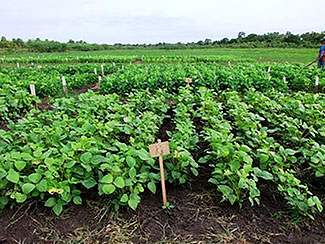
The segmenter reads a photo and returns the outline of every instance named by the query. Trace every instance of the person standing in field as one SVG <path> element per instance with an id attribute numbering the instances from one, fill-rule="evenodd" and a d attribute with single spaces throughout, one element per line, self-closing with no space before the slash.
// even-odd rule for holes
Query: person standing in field
<path id="1" fill-rule="evenodd" d="M 318 62 L 318 68 L 323 68 L 324 70 L 325 66 L 325 36 L 322 40 L 322 45 L 319 51 L 319 54 L 317 58 Z"/>

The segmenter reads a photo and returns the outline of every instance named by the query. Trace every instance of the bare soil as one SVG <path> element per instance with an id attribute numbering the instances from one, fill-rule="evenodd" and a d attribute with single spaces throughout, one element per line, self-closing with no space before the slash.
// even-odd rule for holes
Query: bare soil
<path id="1" fill-rule="evenodd" d="M 220 203 L 221 196 L 216 194 L 214 186 L 208 183 L 203 169 L 202 169 L 201 177 L 186 186 L 178 187 L 167 185 L 168 200 L 175 207 L 167 211 L 162 209 L 161 194 L 159 190 L 155 195 L 147 191 L 141 196 L 142 200 L 136 211 L 126 208 L 121 209 L 119 213 L 115 212 L 109 204 L 109 199 L 104 197 L 100 198 L 91 192 L 83 196 L 85 202 L 80 206 L 72 205 L 66 208 L 60 217 L 55 216 L 48 208 L 43 207 L 43 203 L 39 201 L 28 202 L 18 208 L 6 209 L 0 214 L 0 244 L 19 243 L 144 243 L 287 243 L 293 244 L 302 243 L 325 243 L 325 214 L 316 216 L 315 222 L 305 218 L 299 225 L 294 225 L 289 219 L 286 205 L 283 200 L 272 194 L 266 194 L 270 191 L 266 185 L 262 187 L 261 205 L 252 207 L 245 203 L 241 210 L 237 205 L 232 206 L 228 203 Z"/>

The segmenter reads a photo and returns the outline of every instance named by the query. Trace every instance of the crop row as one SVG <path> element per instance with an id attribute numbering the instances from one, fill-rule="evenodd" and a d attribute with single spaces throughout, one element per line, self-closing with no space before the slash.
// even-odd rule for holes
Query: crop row
<path id="1" fill-rule="evenodd" d="M 219 91 L 229 89 L 241 92 L 246 91 L 252 87 L 259 91 L 268 91 L 274 89 L 281 92 L 298 91 L 305 91 L 310 92 L 314 91 L 316 76 L 320 77 L 319 90 L 322 91 L 325 89 L 325 75 L 323 71 L 304 69 L 303 71 L 299 65 L 279 64 L 242 64 L 234 66 L 217 65 L 198 63 L 196 64 L 154 64 L 128 65 L 123 69 L 118 70 L 110 76 L 103 79 L 101 89 L 103 93 L 110 93 L 115 92 L 121 94 L 129 92 L 133 89 L 148 89 L 153 91 L 159 88 L 166 89 L 170 92 L 175 93 L 179 87 L 186 86 L 184 80 L 188 77 L 193 80 L 192 86 L 197 89 L 202 86 L 210 88 Z"/>
<path id="2" fill-rule="evenodd" d="M 5 120 L 16 119 L 20 117 L 32 108 L 36 102 L 40 103 L 39 97 L 42 98 L 42 97 L 63 95 L 63 90 L 61 78 L 65 76 L 67 90 L 68 92 L 98 80 L 98 75 L 94 74 L 94 68 L 96 68 L 99 75 L 101 75 L 101 66 L 92 64 L 82 64 L 80 65 L 70 65 L 46 66 L 39 68 L 23 68 L 1 67 L 0 70 L 0 78 L 1 82 L 0 87 L 0 120 Z M 111 73 L 118 69 L 118 66 L 108 65 L 104 66 L 104 72 L 107 74 Z M 29 85 L 34 83 L 37 97 L 30 95 Z"/>
<path id="3" fill-rule="evenodd" d="M 186 63 L 203 62 L 207 63 L 222 62 L 250 62 L 254 60 L 247 58 L 240 58 L 232 56 L 195 56 L 191 55 L 187 56 L 181 55 L 151 56 L 113 56 L 109 55 L 97 56 L 92 55 L 90 56 L 65 56 L 67 57 L 48 55 L 48 56 L 26 57 L 2 57 L 1 61 L 4 65 L 10 63 L 14 64 L 18 63 L 29 64 L 63 63 L 127 63 L 134 63 L 138 62 L 149 63 L 172 63 L 177 62 Z"/>
<path id="4" fill-rule="evenodd" d="M 242 94 L 235 91 L 223 91 L 219 93 L 207 88 L 196 89 L 189 86 L 181 88 L 173 95 L 161 90 L 151 93 L 146 90 L 129 93 L 127 98 L 115 94 L 101 95 L 90 92 L 83 94 L 78 97 L 56 99 L 53 110 L 40 112 L 33 110 L 16 123 L 11 123 L 7 132 L 0 129 L 0 206 L 23 202 L 30 198 L 39 198 L 57 214 L 61 213 L 64 206 L 70 203 L 81 204 L 84 193 L 94 189 L 101 195 L 108 195 L 116 209 L 126 205 L 135 209 L 141 200 L 141 193 L 147 189 L 154 193 L 160 178 L 158 164 L 149 156 L 148 145 L 156 141 L 161 135 L 160 128 L 164 127 L 167 119 L 173 126 L 167 132 L 172 153 L 165 158 L 167 181 L 174 184 L 182 184 L 198 176 L 200 166 L 210 173 L 209 181 L 222 196 L 222 200 L 241 204 L 248 199 L 252 205 L 260 204 L 261 181 L 268 185 L 267 190 L 272 189 L 286 200 L 294 213 L 306 215 L 312 218 L 314 213 L 322 210 L 322 203 L 310 190 L 315 182 L 315 176 L 321 183 L 325 176 L 325 154 L 324 141 L 325 115 L 321 112 L 325 102 L 325 96 L 299 92 L 295 94 L 283 94 L 272 91 L 264 93 L 251 89 Z"/>

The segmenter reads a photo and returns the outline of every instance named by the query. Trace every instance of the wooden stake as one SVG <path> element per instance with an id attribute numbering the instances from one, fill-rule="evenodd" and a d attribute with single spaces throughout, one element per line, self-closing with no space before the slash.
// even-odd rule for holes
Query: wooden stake
<path id="1" fill-rule="evenodd" d="M 166 206 L 167 204 L 167 203 L 166 189 L 165 184 L 164 169 L 162 153 L 160 153 L 159 160 L 160 171 L 161 177 L 162 194 L 163 200 L 163 205 Z M 161 144 L 161 140 L 159 138 L 158 140 L 158 144 Z"/>
<path id="2" fill-rule="evenodd" d="M 315 91 L 316 95 L 318 92 L 319 81 L 319 77 L 317 76 L 316 75 L 315 87 Z"/>
<path id="3" fill-rule="evenodd" d="M 66 83 L 65 77 L 63 75 L 62 78 L 63 92 L 66 93 L 67 92 Z"/>
<path id="4" fill-rule="evenodd" d="M 104 67 L 105 66 L 101 65 L 101 69 L 102 77 L 104 77 Z"/>
<path id="5" fill-rule="evenodd" d="M 159 162 L 161 179 L 162 195 L 163 201 L 163 205 L 166 206 L 167 204 L 167 199 L 165 181 L 164 172 L 163 157 L 164 155 L 168 155 L 170 152 L 168 142 L 169 141 L 163 142 L 162 143 L 160 139 L 157 140 L 159 141 L 155 144 L 149 145 L 150 156 L 153 157 L 159 157 Z"/>

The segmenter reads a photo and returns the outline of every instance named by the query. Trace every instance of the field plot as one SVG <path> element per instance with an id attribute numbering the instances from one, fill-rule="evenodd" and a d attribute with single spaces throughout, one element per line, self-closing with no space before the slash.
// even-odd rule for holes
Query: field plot
<path id="1" fill-rule="evenodd" d="M 171 56 L 135 56 L 43 57 L 6 57 L 0 67 L 0 191 L 0 243 L 37 242 L 92 243 L 96 242 L 117 243 L 190 242 L 253 243 L 324 243 L 325 217 L 323 209 L 325 200 L 325 71 L 305 68 L 303 64 L 257 63 L 251 59 L 228 56 Z M 169 141 L 171 154 L 164 157 L 168 200 L 172 206 L 162 210 L 159 165 L 149 154 L 148 146 L 158 140 Z M 36 96 L 29 94 L 29 84 L 35 84 Z M 61 77 L 66 79 L 67 92 L 63 92 Z M 314 94 L 316 78 L 319 82 L 318 94 Z M 192 83 L 186 83 L 185 78 L 192 78 Z"/>

